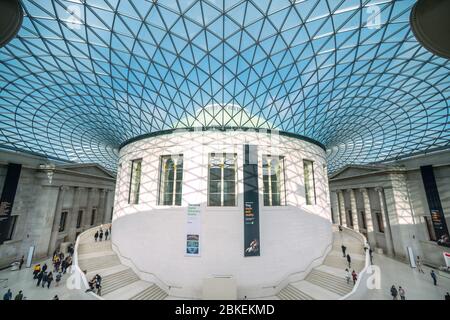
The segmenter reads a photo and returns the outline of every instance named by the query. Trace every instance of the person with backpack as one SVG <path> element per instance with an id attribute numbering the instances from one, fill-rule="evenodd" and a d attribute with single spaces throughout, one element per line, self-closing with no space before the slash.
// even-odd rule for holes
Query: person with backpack
<path id="1" fill-rule="evenodd" d="M 391 295 L 393 298 L 393 300 L 397 300 L 398 291 L 397 290 L 395 286 L 393 284 L 390 290 L 391 294 Z"/>
<path id="2" fill-rule="evenodd" d="M 59 282 L 60 282 L 62 278 L 62 275 L 59 271 L 56 275 L 55 279 L 56 283 L 55 287 L 56 286 L 57 287 L 59 286 Z"/>

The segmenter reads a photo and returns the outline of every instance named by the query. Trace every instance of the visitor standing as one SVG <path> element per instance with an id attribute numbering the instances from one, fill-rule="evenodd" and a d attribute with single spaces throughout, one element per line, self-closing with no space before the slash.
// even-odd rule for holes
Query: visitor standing
<path id="1" fill-rule="evenodd" d="M 105 241 L 108 240 L 109 233 L 108 228 L 105 232 Z"/>
<path id="2" fill-rule="evenodd" d="M 96 243 L 99 236 L 99 232 L 97 230 L 96 233 L 95 232 L 94 236 L 95 241 Z"/>
<path id="3" fill-rule="evenodd" d="M 431 270 L 430 274 L 432 279 L 433 279 L 433 282 L 436 287 L 437 285 L 437 276 L 435 272 L 433 271 L 435 270 Z"/>
<path id="4" fill-rule="evenodd" d="M 349 254 L 348 253 L 346 257 L 347 259 L 349 269 L 350 267 L 351 269 L 351 258 Z"/>
<path id="5" fill-rule="evenodd" d="M 400 286 L 399 285 L 399 290 L 398 290 L 401 300 L 406 300 L 405 293 L 406 295 L 404 288 L 403 288 Z"/>
<path id="6" fill-rule="evenodd" d="M 3 299 L 4 300 L 11 300 L 12 298 L 12 293 L 10 289 L 8 289 L 8 291 L 4 294 Z"/>
<path id="7" fill-rule="evenodd" d="M 422 261 L 419 255 L 418 257 L 417 255 L 416 264 L 418 272 L 425 273 L 422 268 Z"/>
<path id="8" fill-rule="evenodd" d="M 345 276 L 347 284 L 349 284 L 350 278 L 351 280 L 351 275 L 347 267 L 345 270 Z"/>
<path id="9" fill-rule="evenodd" d="M 24 257 L 23 254 L 20 260 L 19 266 L 19 270 L 21 270 L 22 266 L 24 263 Z"/>
<path id="10" fill-rule="evenodd" d="M 395 286 L 393 284 L 390 290 L 391 294 L 391 295 L 393 298 L 393 300 L 397 300 L 398 291 L 397 290 Z"/>
<path id="11" fill-rule="evenodd" d="M 373 265 L 373 252 L 372 248 L 369 248 L 369 254 L 370 260 L 370 264 Z"/>
<path id="12" fill-rule="evenodd" d="M 22 300 L 24 299 L 23 294 L 21 289 L 17 295 L 16 295 L 14 300 Z"/>
<path id="13" fill-rule="evenodd" d="M 341 248 L 343 255 L 344 259 L 346 256 L 346 248 L 347 250 L 346 245 L 345 247 L 342 243 Z"/>
<path id="14" fill-rule="evenodd" d="M 357 281 L 357 272 L 356 274 L 355 270 L 353 270 L 352 273 L 353 284 L 355 285 Z"/>
<path id="15" fill-rule="evenodd" d="M 100 230 L 99 239 L 99 241 L 102 241 L 104 233 L 103 234 L 103 230 Z"/>
<path id="16" fill-rule="evenodd" d="M 50 272 L 47 277 L 47 287 L 49 290 L 52 280 L 53 282 L 53 274 L 54 273 Z"/>

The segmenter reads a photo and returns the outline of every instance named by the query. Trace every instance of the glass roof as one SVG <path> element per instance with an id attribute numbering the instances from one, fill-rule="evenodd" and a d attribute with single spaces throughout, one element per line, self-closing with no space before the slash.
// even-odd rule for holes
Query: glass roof
<path id="1" fill-rule="evenodd" d="M 78 1 L 22 0 L 25 16 L 22 27 L 17 37 L 0 50 L 0 145 L 5 148 L 24 150 L 78 162 L 95 162 L 115 171 L 119 145 L 130 138 L 165 129 L 195 125 L 197 116 L 208 112 L 208 106 L 239 106 L 250 116 L 242 117 L 242 112 L 235 112 L 227 118 L 235 125 L 267 127 L 308 136 L 326 145 L 330 172 L 347 164 L 372 162 L 450 146 L 449 102 L 450 62 L 431 53 L 418 44 L 409 26 L 409 13 L 415 1 L 363 0 L 141 0 L 90 0 Z"/>

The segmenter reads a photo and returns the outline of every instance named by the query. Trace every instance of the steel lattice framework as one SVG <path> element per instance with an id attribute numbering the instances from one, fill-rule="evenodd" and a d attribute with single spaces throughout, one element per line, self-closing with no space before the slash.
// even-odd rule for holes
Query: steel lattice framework
<path id="1" fill-rule="evenodd" d="M 139 135 L 180 126 L 180 122 L 186 126 L 209 105 L 238 105 L 251 115 L 242 123 L 242 117 L 231 114 L 225 125 L 263 128 L 268 127 L 299 134 L 318 140 L 326 146 L 331 171 L 349 163 L 367 163 L 450 146 L 449 106 L 450 62 L 421 48 L 410 29 L 408 16 L 415 1 L 317 0 L 160 0 L 156 1 L 94 0 L 73 1 L 22 0 L 25 16 L 19 35 L 0 51 L 0 145 L 5 148 L 25 150 L 73 161 L 100 163 L 110 169 L 115 170 L 118 146 L 123 142 Z"/>

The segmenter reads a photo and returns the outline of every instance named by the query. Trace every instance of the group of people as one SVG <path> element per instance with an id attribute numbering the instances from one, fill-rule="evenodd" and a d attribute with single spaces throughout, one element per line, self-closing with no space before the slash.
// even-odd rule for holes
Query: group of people
<path id="1" fill-rule="evenodd" d="M 68 268 L 70 268 L 72 264 L 73 246 L 71 245 L 68 249 L 69 255 L 65 257 L 64 253 L 55 251 L 52 258 L 53 271 L 47 271 L 48 267 L 45 262 L 41 267 L 41 264 L 36 264 L 33 269 L 33 279 L 36 280 L 37 278 L 37 282 L 36 286 L 42 286 L 43 289 L 46 285 L 49 290 L 51 285 L 54 280 L 56 283 L 55 287 L 58 287 L 63 275 L 67 272 Z"/>
<path id="2" fill-rule="evenodd" d="M 13 294 L 11 290 L 12 289 L 8 289 L 6 293 L 4 294 L 3 299 L 4 300 L 12 300 Z M 25 300 L 26 298 L 23 294 L 22 290 L 20 290 L 16 296 L 15 295 L 14 300 Z"/>
<path id="3" fill-rule="evenodd" d="M 96 293 L 97 295 L 101 295 L 101 285 L 102 277 L 98 274 L 96 274 L 88 283 L 89 285 L 89 289 L 85 291 L 87 292 L 92 291 Z"/>
<path id="4" fill-rule="evenodd" d="M 390 291 L 391 295 L 393 298 L 393 300 L 398 300 L 398 297 L 399 295 L 401 300 L 406 300 L 406 293 L 405 289 L 401 286 L 398 287 L 398 291 L 394 284 L 391 288 Z"/>
<path id="5" fill-rule="evenodd" d="M 105 233 L 103 230 L 101 226 L 100 229 L 96 231 L 96 233 L 94 235 L 95 242 L 104 240 L 103 239 L 103 236 L 105 236 L 105 241 L 109 239 L 108 238 L 111 232 L 111 226 L 110 228 L 105 230 Z"/>
<path id="6" fill-rule="evenodd" d="M 353 281 L 354 286 L 355 285 L 358 278 L 358 275 L 354 269 L 353 269 L 351 273 L 350 273 L 349 269 L 351 268 L 351 257 L 347 252 L 346 254 L 347 247 L 343 244 L 342 243 L 341 247 L 344 259 L 345 257 L 346 259 L 348 264 L 348 268 L 345 269 L 345 277 L 348 285 L 350 283 L 350 279 L 354 280 Z"/>

